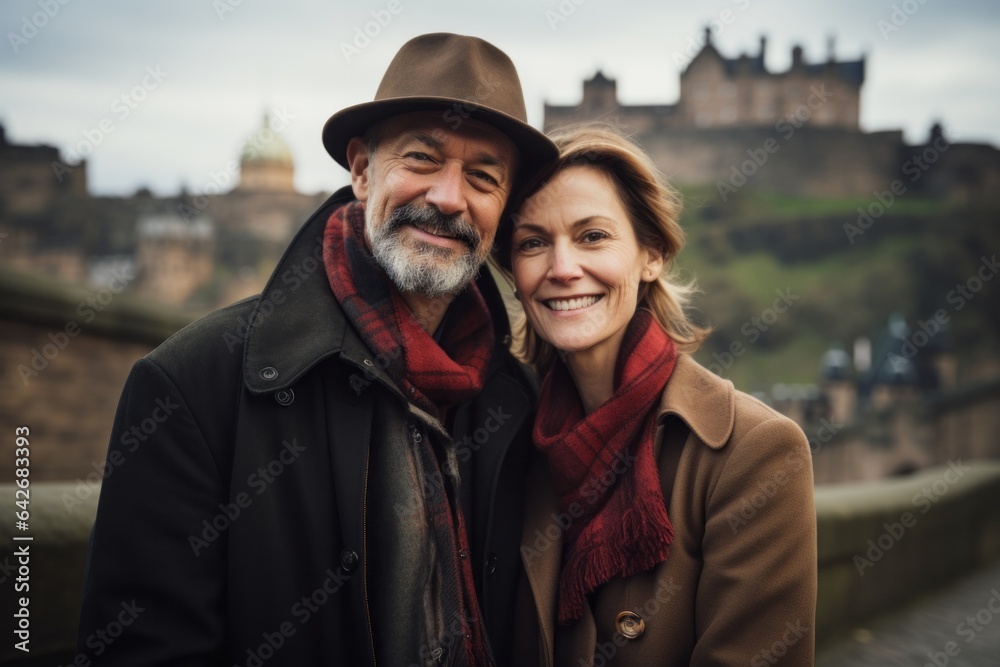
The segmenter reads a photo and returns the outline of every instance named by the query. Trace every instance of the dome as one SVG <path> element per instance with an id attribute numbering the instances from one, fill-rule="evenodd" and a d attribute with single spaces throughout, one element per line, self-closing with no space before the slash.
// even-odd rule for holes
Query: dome
<path id="1" fill-rule="evenodd" d="M 240 158 L 240 179 L 236 189 L 245 192 L 295 192 L 294 181 L 294 165 L 291 151 L 285 142 L 271 126 L 270 116 L 265 114 L 261 128 L 247 139 L 242 148 Z"/>
<path id="2" fill-rule="evenodd" d="M 291 151 L 282 138 L 271 128 L 269 115 L 265 114 L 263 118 L 263 124 L 262 128 L 249 137 L 244 144 L 241 154 L 240 161 L 241 165 L 260 163 L 278 164 L 292 166 L 293 162 Z"/>

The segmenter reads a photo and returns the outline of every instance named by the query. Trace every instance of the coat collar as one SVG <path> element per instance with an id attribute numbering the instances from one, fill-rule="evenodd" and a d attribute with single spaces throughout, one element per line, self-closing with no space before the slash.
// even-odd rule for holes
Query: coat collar
<path id="1" fill-rule="evenodd" d="M 327 283 L 322 260 L 322 240 L 326 222 L 336 207 L 350 201 L 352 195 L 349 188 L 343 188 L 334 194 L 312 215 L 295 236 L 276 267 L 261 295 L 247 325 L 244 353 L 244 380 L 247 387 L 254 395 L 287 388 L 322 359 L 341 350 L 344 341 L 346 320 Z"/>
<path id="2" fill-rule="evenodd" d="M 660 422 L 668 415 L 676 415 L 708 446 L 714 449 L 722 448 L 733 433 L 735 413 L 735 390 L 731 381 L 721 378 L 699 364 L 686 354 L 681 354 L 662 396 L 657 417 Z"/>
<path id="3" fill-rule="evenodd" d="M 288 388 L 324 358 L 337 354 L 390 385 L 391 381 L 377 365 L 371 365 L 372 354 L 351 327 L 330 288 L 323 263 L 322 242 L 326 223 L 335 209 L 354 199 L 351 188 L 347 186 L 337 191 L 311 216 L 292 240 L 267 283 L 246 326 L 244 354 L 244 382 L 251 393 L 260 394 Z M 506 311 L 498 288 L 485 266 L 476 282 L 491 314 L 497 341 L 490 372 L 502 363 L 509 326 Z"/>

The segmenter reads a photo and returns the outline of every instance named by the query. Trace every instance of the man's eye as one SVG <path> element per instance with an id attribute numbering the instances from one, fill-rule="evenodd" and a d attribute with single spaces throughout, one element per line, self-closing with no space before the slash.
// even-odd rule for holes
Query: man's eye
<path id="1" fill-rule="evenodd" d="M 499 184 L 497 180 L 492 176 L 486 172 L 478 171 L 470 172 L 475 178 L 479 179 L 492 186 L 498 186 Z"/>
<path id="2" fill-rule="evenodd" d="M 429 161 L 432 159 L 426 153 L 418 152 L 409 152 L 404 155 L 405 158 L 412 159 L 418 161 Z"/>

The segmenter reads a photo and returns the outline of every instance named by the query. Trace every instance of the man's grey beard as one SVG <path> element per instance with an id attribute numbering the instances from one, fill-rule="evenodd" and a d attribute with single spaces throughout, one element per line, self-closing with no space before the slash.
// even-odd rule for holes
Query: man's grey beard
<path id="1" fill-rule="evenodd" d="M 400 291 L 418 293 L 430 298 L 456 294 L 475 278 L 488 253 L 481 252 L 482 239 L 475 227 L 459 215 L 445 216 L 433 207 L 419 207 L 412 204 L 407 204 L 395 209 L 389 218 L 376 228 L 372 222 L 370 210 L 366 208 L 365 219 L 373 256 Z M 420 222 L 420 226 L 458 238 L 468 246 L 468 250 L 453 260 L 454 251 L 429 244 L 416 242 L 416 246 L 403 244 L 400 232 L 403 226 Z M 442 266 L 439 258 L 451 259 Z"/>

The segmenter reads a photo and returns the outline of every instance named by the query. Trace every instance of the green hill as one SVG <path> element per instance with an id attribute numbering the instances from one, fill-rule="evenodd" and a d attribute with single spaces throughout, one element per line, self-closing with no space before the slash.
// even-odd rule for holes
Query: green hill
<path id="1" fill-rule="evenodd" d="M 848 350 L 857 336 L 875 337 L 895 310 L 903 313 L 912 327 L 942 311 L 949 321 L 947 337 L 959 357 L 960 368 L 998 357 L 1000 338 L 1000 280 L 992 280 L 998 269 L 991 260 L 1000 250 L 1000 211 L 955 205 L 940 200 L 900 199 L 881 216 L 859 222 L 859 207 L 868 208 L 872 200 L 801 199 L 741 191 L 721 207 L 713 190 L 685 190 L 686 211 L 681 219 L 689 240 L 676 263 L 683 277 L 694 277 L 703 292 L 696 301 L 700 319 L 716 329 L 696 357 L 746 390 L 766 389 L 778 382 L 817 382 L 821 355 L 833 342 L 842 342 Z"/>

